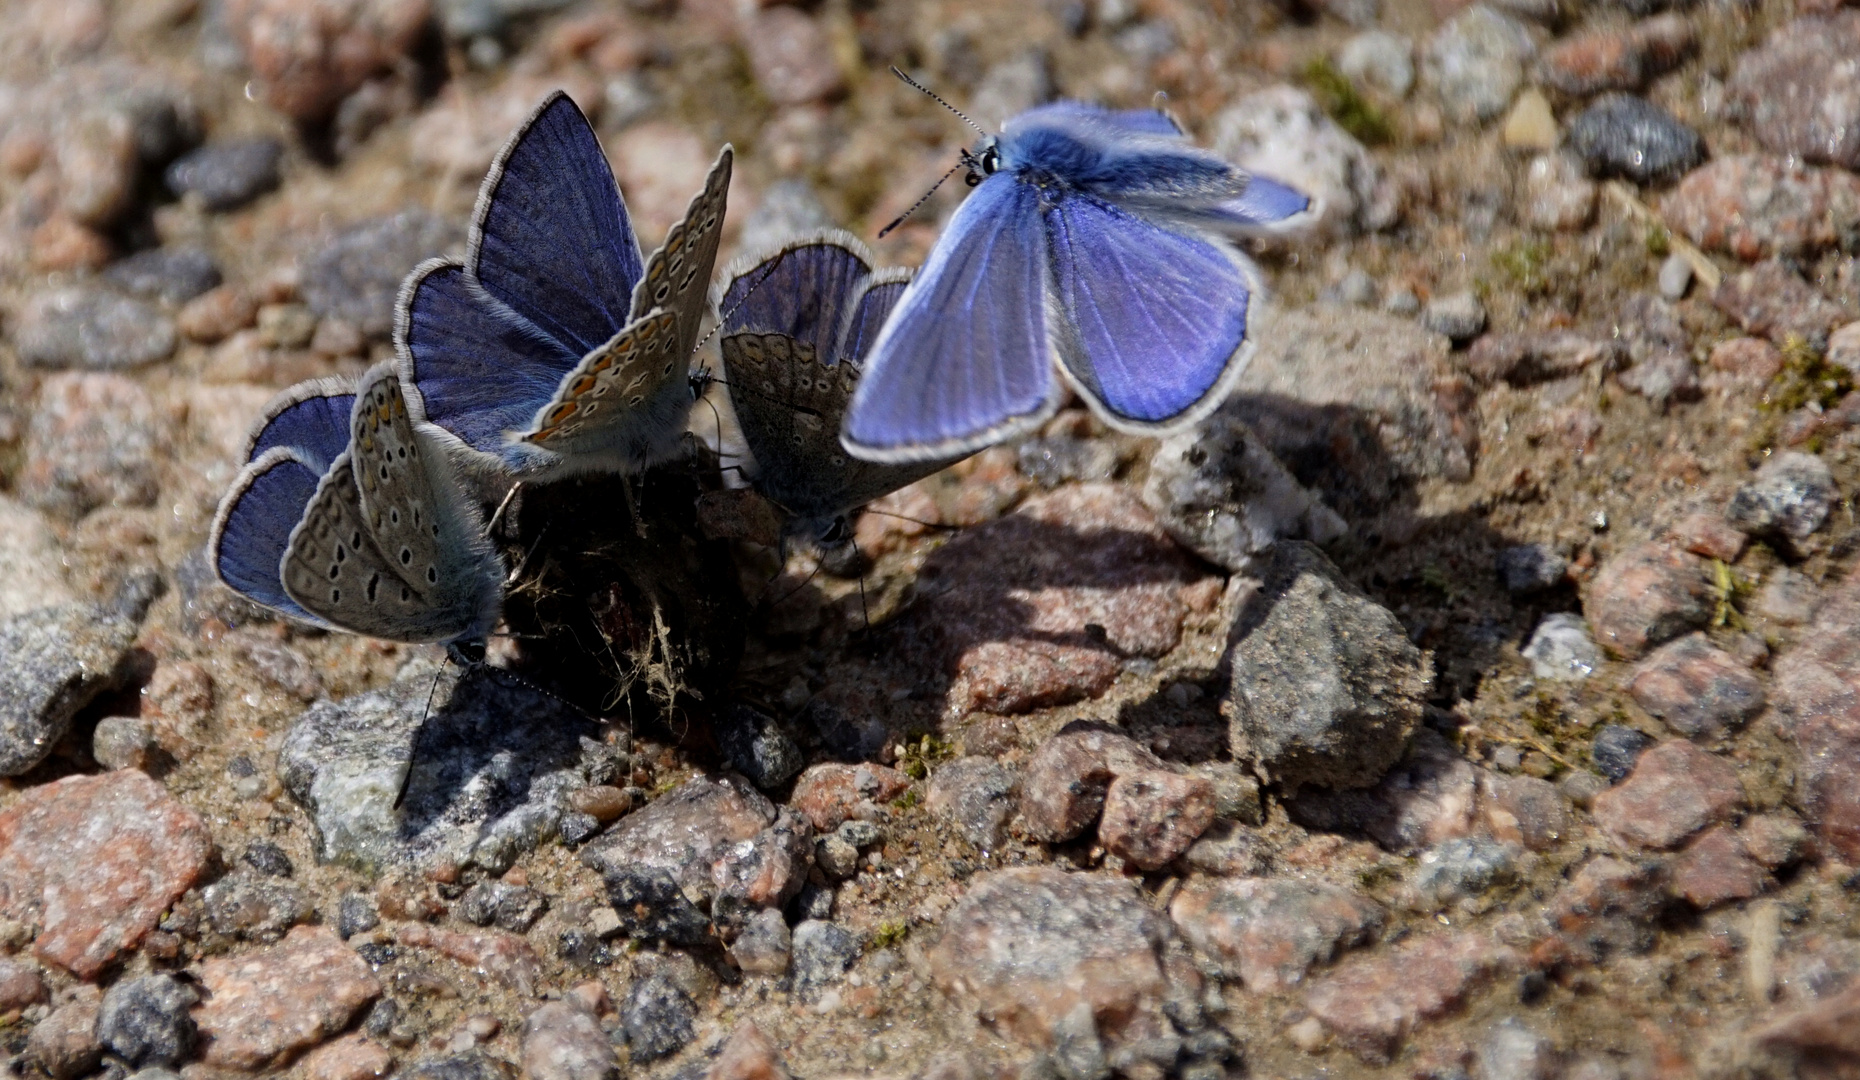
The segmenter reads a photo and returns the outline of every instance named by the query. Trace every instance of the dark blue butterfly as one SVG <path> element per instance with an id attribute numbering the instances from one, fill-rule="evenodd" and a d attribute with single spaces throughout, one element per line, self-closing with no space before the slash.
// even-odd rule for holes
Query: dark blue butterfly
<path id="1" fill-rule="evenodd" d="M 459 487 L 449 455 L 426 427 L 415 428 L 392 362 L 372 368 L 357 385 L 339 379 L 300 384 L 272 401 L 248 442 L 247 463 L 222 501 L 209 539 L 208 554 L 219 579 L 252 600 L 307 623 L 405 642 L 481 643 L 498 618 L 502 599 L 503 565 L 485 537 L 480 507 Z"/>
<path id="2" fill-rule="evenodd" d="M 480 191 L 465 262 L 435 259 L 415 269 L 402 288 L 395 329 L 403 381 L 416 416 L 448 433 L 461 458 L 483 469 L 539 478 L 589 471 L 635 472 L 676 455 L 693 400 L 687 380 L 723 223 L 733 156 L 724 146 L 701 192 L 652 257 L 643 260 L 620 192 L 592 127 L 572 100 L 559 92 L 546 99 L 499 153 Z"/>
<path id="3" fill-rule="evenodd" d="M 1056 410 L 1065 393 L 1054 366 L 1098 414 L 1116 429 L 1152 436 L 1193 424 L 1221 403 L 1245 367 L 1258 288 L 1256 270 L 1225 235 L 1279 225 L 1311 209 L 1311 199 L 1277 182 L 1248 174 L 1190 143 L 1167 116 L 1154 110 L 1114 111 L 1077 103 L 1058 103 L 1026 111 L 964 156 L 975 191 L 958 210 L 875 341 L 841 435 L 855 456 L 879 462 L 925 461 L 970 452 L 1034 429 Z"/>

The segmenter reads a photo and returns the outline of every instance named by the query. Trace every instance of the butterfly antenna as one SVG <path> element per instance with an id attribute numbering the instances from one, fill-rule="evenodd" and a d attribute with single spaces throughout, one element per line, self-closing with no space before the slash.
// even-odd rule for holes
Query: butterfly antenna
<path id="1" fill-rule="evenodd" d="M 865 575 L 861 574 L 858 581 L 862 613 L 864 621 L 863 629 L 868 632 L 871 628 L 871 622 L 865 587 Z M 850 543 L 856 556 L 863 560 L 863 554 L 859 549 L 855 538 Z"/>
<path id="2" fill-rule="evenodd" d="M 505 588 L 508 589 L 519 580 L 530 559 L 545 537 L 549 526 L 545 524 L 543 528 L 517 565 L 506 578 Z"/>
<path id="3" fill-rule="evenodd" d="M 877 238 L 882 239 L 906 220 L 930 198 L 951 175 L 968 164 L 966 151 L 964 157 L 932 185 L 930 189 L 909 208 L 877 233 Z"/>
<path id="4" fill-rule="evenodd" d="M 438 684 L 447 667 L 443 662 L 436 670 L 420 723 L 416 728 L 410 745 L 407 771 L 403 775 L 392 809 L 396 811 L 400 810 L 410 787 L 413 764 L 413 752 L 418 744 L 418 738 L 430 716 Z"/>
<path id="5" fill-rule="evenodd" d="M 771 603 L 771 608 L 781 605 L 807 587 L 821 571 L 821 565 L 818 561 L 814 568 L 802 582 L 790 591 Z"/>
<path id="6" fill-rule="evenodd" d="M 891 72 L 907 84 L 916 89 L 947 109 L 979 133 L 985 136 L 990 134 L 982 128 L 966 115 L 957 109 L 931 90 L 914 80 L 893 64 L 890 68 Z"/>
<path id="7" fill-rule="evenodd" d="M 764 271 L 727 312 L 720 310 L 717 322 L 698 344 L 696 348 L 701 348 L 711 337 L 715 336 L 731 315 L 741 308 L 754 293 L 774 272 L 788 255 L 790 250 L 783 250 L 763 267 L 758 267 Z"/>

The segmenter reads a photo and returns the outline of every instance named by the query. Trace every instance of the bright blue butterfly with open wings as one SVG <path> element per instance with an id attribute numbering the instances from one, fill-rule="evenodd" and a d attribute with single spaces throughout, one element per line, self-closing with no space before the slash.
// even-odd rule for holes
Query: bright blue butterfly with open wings
<path id="1" fill-rule="evenodd" d="M 1168 116 L 1155 110 L 1116 111 L 1068 101 L 1031 109 L 963 156 L 974 192 L 960 207 L 875 341 L 842 430 L 842 443 L 856 457 L 883 462 L 923 461 L 968 453 L 1033 430 L 1058 408 L 1065 391 L 1054 369 L 1114 428 L 1144 435 L 1160 435 L 1197 422 L 1218 406 L 1236 382 L 1251 352 L 1251 329 L 1259 290 L 1256 271 L 1228 236 L 1292 224 L 1313 208 L 1309 197 L 1193 146 Z"/>

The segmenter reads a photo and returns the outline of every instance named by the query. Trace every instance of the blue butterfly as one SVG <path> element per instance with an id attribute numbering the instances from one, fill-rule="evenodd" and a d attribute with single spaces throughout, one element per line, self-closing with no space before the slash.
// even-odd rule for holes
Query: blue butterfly
<path id="1" fill-rule="evenodd" d="M 401 289 L 395 333 L 403 380 L 416 418 L 440 428 L 459 457 L 479 471 L 539 479 L 590 471 L 633 473 L 677 455 L 693 399 L 687 379 L 723 224 L 733 153 L 726 144 L 686 214 L 649 259 L 643 259 L 615 179 L 590 124 L 573 100 L 558 91 L 545 100 L 498 154 L 477 199 L 466 261 L 434 259 L 415 269 Z"/>
<path id="2" fill-rule="evenodd" d="M 1071 102 L 1042 106 L 1021 114 L 963 158 L 974 193 L 961 205 L 875 341 L 841 434 L 854 456 L 881 462 L 925 461 L 966 453 L 1029 432 L 1051 416 L 1063 400 L 1064 386 L 1053 369 L 1113 428 L 1145 435 L 1160 435 L 1194 423 L 1217 407 L 1234 386 L 1250 354 L 1258 274 L 1226 235 L 1280 225 L 1312 209 L 1309 197 L 1193 146 L 1166 115 L 1156 110 L 1117 111 Z"/>
<path id="3" fill-rule="evenodd" d="M 726 282 L 716 303 L 721 315 L 720 349 L 730 400 L 757 469 L 751 483 L 759 492 L 790 515 L 791 530 L 833 547 L 851 538 L 846 519 L 850 511 L 948 465 L 950 459 L 889 465 L 850 458 L 838 441 L 842 420 L 861 376 L 859 364 L 910 279 L 908 270 L 872 270 L 870 256 L 855 238 L 836 229 L 795 239 L 772 254 L 739 259 L 723 276 Z"/>
<path id="4" fill-rule="evenodd" d="M 486 538 L 480 507 L 459 486 L 449 454 L 427 429 L 414 426 L 393 363 L 374 366 L 355 386 L 344 380 L 321 380 L 296 386 L 271 402 L 247 443 L 247 463 L 221 502 L 209 539 L 208 556 L 219 579 L 248 598 L 305 623 L 404 642 L 438 642 L 460 647 L 468 660 L 500 617 L 503 565 Z"/>

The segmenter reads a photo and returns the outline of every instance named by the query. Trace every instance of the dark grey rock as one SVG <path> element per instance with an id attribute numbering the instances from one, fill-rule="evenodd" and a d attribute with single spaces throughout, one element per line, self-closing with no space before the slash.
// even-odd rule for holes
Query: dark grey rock
<path id="1" fill-rule="evenodd" d="M 863 850 L 882 843 L 885 838 L 885 831 L 876 823 L 860 819 L 849 819 L 836 827 L 835 834 L 856 848 Z"/>
<path id="2" fill-rule="evenodd" d="M 1593 764 L 1612 783 L 1619 783 L 1631 774 L 1640 755 L 1655 742 L 1653 738 L 1634 728 L 1623 725 L 1609 724 L 1603 726 L 1592 741 L 1590 753 Z"/>
<path id="3" fill-rule="evenodd" d="M 140 575 L 127 584 L 115 604 L 75 604 L 26 612 L 0 621 L 0 715 L 0 776 L 18 776 L 41 762 L 68 730 L 72 717 L 100 693 L 118 684 L 123 662 L 160 583 L 159 579 Z"/>
<path id="4" fill-rule="evenodd" d="M 792 967 L 796 990 L 805 997 L 815 993 L 839 979 L 858 957 L 861 950 L 859 938 L 837 923 L 810 919 L 795 926 L 792 933 Z"/>
<path id="5" fill-rule="evenodd" d="M 833 912 L 835 891 L 832 885 L 810 881 L 804 884 L 793 905 L 792 914 L 797 921 L 818 920 L 830 919 Z"/>
<path id="6" fill-rule="evenodd" d="M 192 1055 L 198 1031 L 190 1009 L 200 998 L 192 986 L 164 973 L 123 980 L 110 988 L 104 996 L 97 1022 L 97 1037 L 104 1047 L 132 1066 L 175 1065 Z"/>
<path id="7" fill-rule="evenodd" d="M 787 972 L 791 959 L 792 935 L 782 912 L 774 909 L 764 909 L 750 915 L 730 947 L 730 954 L 742 970 L 751 974 L 778 976 Z"/>
<path id="8" fill-rule="evenodd" d="M 463 1053 L 434 1058 L 421 1059 L 397 1074 L 403 1080 L 513 1080 L 517 1075 L 517 1069 L 477 1048 Z"/>
<path id="9" fill-rule="evenodd" d="M 891 734 L 882 720 L 869 714 L 849 715 L 831 704 L 817 698 L 807 704 L 801 715 L 801 721 L 814 728 L 824 748 L 837 760 L 855 762 L 874 760 L 883 749 Z"/>
<path id="10" fill-rule="evenodd" d="M 202 898 L 209 923 L 216 932 L 228 936 L 268 942 L 279 940 L 293 926 L 309 920 L 315 912 L 308 894 L 296 886 L 272 880 L 248 878 L 235 874 L 212 884 L 202 891 Z"/>
<path id="11" fill-rule="evenodd" d="M 774 719 L 754 709 L 738 705 L 722 720 L 716 733 L 720 749 L 730 764 L 764 791 L 776 788 L 800 773 L 807 763 L 803 752 Z"/>
<path id="12" fill-rule="evenodd" d="M 601 823 L 591 815 L 573 811 L 564 813 L 557 826 L 560 839 L 565 844 L 572 846 L 582 844 L 599 834 L 601 830 Z"/>
<path id="13" fill-rule="evenodd" d="M 1698 133 L 1658 106 L 1634 95 L 1610 94 L 1599 99 L 1571 121 L 1566 134 L 1566 145 L 1585 163 L 1592 174 L 1605 177 L 1624 177 L 1639 183 L 1661 182 L 1675 179 L 1704 160 L 1704 144 Z"/>
<path id="14" fill-rule="evenodd" d="M 455 914 L 479 927 L 495 924 L 498 928 L 514 933 L 526 933 L 549 908 L 547 896 L 527 887 L 487 880 L 477 883 L 467 890 L 456 905 Z"/>
<path id="15" fill-rule="evenodd" d="M 1735 492 L 1725 516 L 1739 530 L 1757 536 L 1779 536 L 1791 541 L 1802 541 L 1822 527 L 1838 495 L 1829 467 L 1819 457 L 1795 451 L 1785 451 L 1770 458 Z"/>
<path id="16" fill-rule="evenodd" d="M 112 264 L 104 273 L 105 278 L 131 294 L 159 300 L 169 305 L 179 305 L 221 284 L 222 276 L 218 265 L 207 251 L 197 246 L 155 248 L 133 254 Z"/>
<path id="17" fill-rule="evenodd" d="M 570 707 L 481 667 L 443 681 L 428 710 L 435 669 L 424 661 L 410 665 L 389 687 L 337 701 L 320 702 L 298 717 L 279 754 L 278 775 L 288 793 L 309 811 L 321 837 L 320 858 L 369 870 L 397 864 L 424 867 L 443 861 L 462 868 L 475 865 L 499 875 L 521 854 L 554 836 L 570 790 L 582 785 L 583 752 L 579 738 L 594 733 L 591 721 Z"/>
<path id="18" fill-rule="evenodd" d="M 196 194 L 205 208 L 214 211 L 235 209 L 276 188 L 280 180 L 279 168 L 284 148 L 278 140 L 267 136 L 217 140 L 200 147 L 173 162 L 166 171 L 167 186 L 177 195 Z"/>
<path id="19" fill-rule="evenodd" d="M 797 895 L 806 880 L 813 843 L 813 829 L 808 820 L 792 809 L 782 808 L 773 825 L 749 840 L 724 847 L 710 870 L 716 893 L 711 906 L 712 922 L 726 939 L 737 935 L 752 916 L 765 909 L 779 910 Z"/>
<path id="20" fill-rule="evenodd" d="M 1238 615 L 1233 632 L 1230 739 L 1236 757 L 1248 756 L 1262 773 L 1291 788 L 1307 783 L 1345 789 L 1373 784 L 1399 759 L 1419 721 L 1430 678 L 1421 655 L 1394 616 L 1346 580 L 1317 548 L 1303 542 L 1276 544 L 1259 572 L 1263 585 Z"/>
<path id="21" fill-rule="evenodd" d="M 1545 544 L 1533 543 L 1504 548 L 1497 554 L 1496 567 L 1500 582 L 1507 591 L 1515 595 L 1527 594 L 1555 587 L 1564 582 L 1568 568 L 1568 560 L 1560 552 Z"/>
<path id="22" fill-rule="evenodd" d="M 931 776 L 925 804 L 930 813 L 948 822 L 972 844 L 979 848 L 990 849 L 1000 844 L 1016 803 L 1017 778 L 1014 772 L 991 757 L 970 756 L 942 765 Z"/>
<path id="23" fill-rule="evenodd" d="M 267 876 L 282 878 L 292 877 L 294 873 L 294 866 L 286 853 L 277 845 L 270 842 L 261 840 L 248 845 L 241 854 L 241 862 Z"/>
<path id="24" fill-rule="evenodd" d="M 340 318 L 373 338 L 385 338 L 392 331 L 395 304 L 402 279 L 416 264 L 454 248 L 464 237 L 458 225 L 422 210 L 409 210 L 393 216 L 359 224 L 339 234 L 325 248 L 305 261 L 301 290 L 306 302 L 318 316 Z"/>
<path id="25" fill-rule="evenodd" d="M 697 777 L 621 820 L 608 833 L 582 849 L 581 862 L 601 873 L 610 899 L 627 936 L 693 945 L 711 940 L 710 903 L 716 892 L 711 867 L 728 846 L 754 838 L 776 820 L 775 807 L 743 777 Z"/>
<path id="26" fill-rule="evenodd" d="M 663 972 L 656 972 L 634 982 L 620 1006 L 620 1018 L 625 1030 L 631 1058 L 636 1063 L 650 1062 L 673 1054 L 695 1039 L 696 1005 L 684 989 Z"/>
<path id="27" fill-rule="evenodd" d="M 354 935 L 372 930 L 378 927 L 381 921 L 373 899 L 364 894 L 351 892 L 342 895 L 338 907 L 337 929 L 339 936 L 346 940 Z"/>
<path id="28" fill-rule="evenodd" d="M 81 283 L 42 294 L 26 304 L 12 328 L 12 337 L 22 363 L 47 368 L 98 370 L 132 369 L 167 359 L 173 353 L 179 339 L 172 319 L 151 304 L 96 283 Z"/>
<path id="29" fill-rule="evenodd" d="M 1162 439 L 1153 454 L 1142 498 L 1172 537 L 1206 559 L 1230 570 L 1243 569 L 1248 559 L 1282 539 L 1308 539 L 1323 545 L 1343 536 L 1348 526 L 1320 497 L 1303 487 L 1243 421 L 1229 410 L 1220 410 L 1196 427 Z M 1026 447 L 1022 447 L 1022 472 L 1026 471 Z"/>

